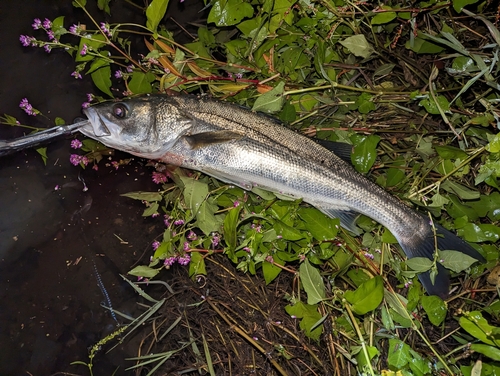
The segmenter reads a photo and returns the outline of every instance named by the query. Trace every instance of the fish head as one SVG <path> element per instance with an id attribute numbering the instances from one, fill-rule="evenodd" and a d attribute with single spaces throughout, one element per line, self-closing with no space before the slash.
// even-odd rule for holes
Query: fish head
<path id="1" fill-rule="evenodd" d="M 129 99 L 117 102 L 102 103 L 83 110 L 90 123 L 79 129 L 81 133 L 100 142 L 109 147 L 127 152 L 145 158 L 158 159 L 176 142 L 189 125 L 190 121 L 183 116 L 173 102 L 169 101 L 168 96 L 151 95 Z"/>

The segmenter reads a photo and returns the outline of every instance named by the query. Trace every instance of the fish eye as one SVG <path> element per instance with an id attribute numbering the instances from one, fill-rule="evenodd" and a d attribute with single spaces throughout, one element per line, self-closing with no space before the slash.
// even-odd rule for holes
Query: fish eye
<path id="1" fill-rule="evenodd" d="M 112 111 L 113 115 L 118 118 L 121 119 L 125 118 L 128 114 L 129 109 L 127 105 L 123 103 L 118 103 L 114 105 L 113 104 Z"/>

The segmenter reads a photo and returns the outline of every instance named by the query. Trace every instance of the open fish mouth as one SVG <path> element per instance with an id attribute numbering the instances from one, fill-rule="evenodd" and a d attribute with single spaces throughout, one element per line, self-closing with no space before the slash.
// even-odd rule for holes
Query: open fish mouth
<path id="1" fill-rule="evenodd" d="M 105 120 L 101 118 L 96 110 L 92 108 L 88 108 L 83 111 L 90 123 L 82 127 L 79 131 L 86 135 L 90 137 L 98 137 L 111 136 L 111 133 L 109 129 L 105 124 Z"/>

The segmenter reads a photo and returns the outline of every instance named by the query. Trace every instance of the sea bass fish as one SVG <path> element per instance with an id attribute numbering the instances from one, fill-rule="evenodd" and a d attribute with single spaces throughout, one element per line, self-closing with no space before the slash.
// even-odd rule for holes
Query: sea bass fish
<path id="1" fill-rule="evenodd" d="M 99 104 L 84 111 L 90 123 L 79 130 L 84 134 L 99 141 L 109 147 L 121 150 L 137 156 L 161 161 L 170 164 L 199 171 L 225 182 L 249 190 L 255 187 L 301 199 L 331 217 L 339 218 L 342 226 L 356 234 L 360 234 L 355 222 L 359 214 L 363 214 L 382 224 L 395 236 L 408 258 L 419 257 L 433 258 L 436 242 L 439 249 L 460 251 L 480 261 L 484 261 L 483 257 L 467 243 L 439 225 L 434 225 L 438 235 L 434 236 L 433 227 L 428 217 L 417 212 L 354 170 L 352 166 L 330 151 L 313 140 L 297 133 L 270 116 L 236 105 L 213 99 L 188 95 L 183 96 L 150 95 L 117 102 Z M 418 275 L 428 293 L 444 297 L 448 295 L 449 285 L 449 272 L 438 264 L 438 274 L 433 284 L 429 272 Z"/>

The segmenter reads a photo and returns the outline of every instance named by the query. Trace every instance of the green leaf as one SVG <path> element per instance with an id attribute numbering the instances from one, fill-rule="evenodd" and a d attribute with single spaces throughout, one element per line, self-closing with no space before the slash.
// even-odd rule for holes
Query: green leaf
<path id="1" fill-rule="evenodd" d="M 462 159 L 462 160 L 468 157 L 467 153 L 460 149 L 452 146 L 446 145 L 437 145 L 436 144 L 435 149 L 439 156 L 444 159 Z"/>
<path id="2" fill-rule="evenodd" d="M 477 3 L 480 0 L 453 0 L 453 6 L 454 10 L 458 13 L 460 13 L 465 6 Z"/>
<path id="3" fill-rule="evenodd" d="M 206 275 L 207 273 L 203 255 L 199 252 L 190 252 L 191 260 L 189 264 L 189 276 L 191 277 L 199 275 Z"/>
<path id="4" fill-rule="evenodd" d="M 146 10 L 146 16 L 147 18 L 146 27 L 154 33 L 156 33 L 158 25 L 165 15 L 169 1 L 170 0 L 153 0 L 149 5 Z"/>
<path id="5" fill-rule="evenodd" d="M 113 95 L 110 90 L 112 84 L 111 79 L 111 69 L 109 64 L 102 67 L 91 73 L 91 77 L 94 83 L 97 87 L 100 90 L 104 93 L 109 95 L 112 99 Z"/>
<path id="6" fill-rule="evenodd" d="M 301 207 L 298 212 L 299 216 L 304 222 L 307 231 L 311 233 L 313 237 L 320 241 L 323 241 L 335 239 L 337 235 L 340 222 L 338 219 L 334 219 L 330 218 L 318 210 L 314 208 L 307 208 Z"/>
<path id="7" fill-rule="evenodd" d="M 464 227 L 457 229 L 458 235 L 464 238 L 468 241 L 476 243 L 488 241 L 495 242 L 500 239 L 500 227 L 490 224 L 481 224 L 467 223 Z"/>
<path id="8" fill-rule="evenodd" d="M 145 209 L 142 215 L 142 216 L 147 217 L 151 216 L 158 213 L 159 206 L 158 202 L 153 202 Z"/>
<path id="9" fill-rule="evenodd" d="M 377 154 L 376 149 L 377 145 L 380 140 L 380 137 L 375 135 L 366 136 L 354 135 L 351 139 L 354 145 L 353 151 L 351 155 L 351 160 L 356 170 L 362 173 L 366 173 L 369 171 L 376 159 Z"/>
<path id="10" fill-rule="evenodd" d="M 41 148 L 36 148 L 37 153 L 39 153 L 42 158 L 42 160 L 45 166 L 47 163 L 48 158 L 47 153 L 47 147 L 39 147 Z"/>
<path id="11" fill-rule="evenodd" d="M 406 176 L 403 170 L 398 168 L 390 168 L 387 170 L 386 187 L 391 187 L 395 186 L 401 182 Z"/>
<path id="12" fill-rule="evenodd" d="M 149 268 L 151 267 L 145 266 L 138 266 L 129 271 L 128 274 L 140 277 L 148 278 L 152 278 L 158 274 L 159 273 L 159 269 Z"/>
<path id="13" fill-rule="evenodd" d="M 358 110 L 361 114 L 367 114 L 372 111 L 376 109 L 376 107 L 372 100 L 372 95 L 371 95 L 367 93 L 363 93 L 357 98 L 356 103 Z"/>
<path id="14" fill-rule="evenodd" d="M 105 38 L 101 33 L 97 33 L 90 36 L 84 36 L 80 38 L 80 44 L 79 42 L 78 52 L 75 58 L 75 62 L 81 62 L 93 60 L 96 57 L 91 54 L 82 55 L 81 52 L 84 47 L 84 43 L 89 51 L 98 52 L 99 49 L 105 45 Z"/>
<path id="15" fill-rule="evenodd" d="M 263 112 L 272 113 L 280 111 L 283 106 L 284 100 L 283 94 L 285 86 L 285 82 L 281 80 L 278 85 L 271 90 L 265 93 L 258 97 L 253 106 L 251 111 L 258 111 Z"/>
<path id="16" fill-rule="evenodd" d="M 418 273 L 420 273 L 424 272 L 428 270 L 432 267 L 433 263 L 430 259 L 423 257 L 416 257 L 406 260 L 406 265 L 411 269 Z"/>
<path id="17" fill-rule="evenodd" d="M 389 352 L 387 360 L 389 365 L 393 368 L 399 370 L 406 366 L 411 359 L 410 352 L 410 347 L 403 342 L 397 339 L 389 339 Z"/>
<path id="18" fill-rule="evenodd" d="M 468 313 L 464 316 L 460 317 L 459 322 L 460 326 L 475 338 L 489 345 L 496 345 L 490 336 L 494 332 L 496 328 L 490 325 L 487 321 L 482 315 L 480 311 L 473 311 Z"/>
<path id="19" fill-rule="evenodd" d="M 433 325 L 438 326 L 443 322 L 446 316 L 447 312 L 447 308 L 445 302 L 440 298 L 436 296 L 422 296 L 422 306 L 427 315 L 429 320 Z"/>
<path id="20" fill-rule="evenodd" d="M 155 75 L 150 72 L 145 73 L 140 71 L 134 71 L 132 74 L 131 79 L 128 83 L 128 87 L 132 93 L 137 94 L 145 94 L 152 93 L 153 89 L 151 84 L 155 79 Z"/>
<path id="21" fill-rule="evenodd" d="M 103 11 L 105 11 L 109 16 L 110 14 L 110 9 L 109 4 L 111 0 L 98 0 L 98 8 Z"/>
<path id="22" fill-rule="evenodd" d="M 208 23 L 214 23 L 218 26 L 230 26 L 238 24 L 242 19 L 252 17 L 254 13 L 254 9 L 250 4 L 243 0 L 218 0 L 213 3 L 212 8 L 209 14 L 208 19 Z"/>
<path id="23" fill-rule="evenodd" d="M 474 200 L 479 198 L 480 194 L 478 191 L 470 189 L 460 184 L 454 182 L 450 180 L 446 180 L 439 186 L 443 189 L 449 192 L 456 194 L 460 199 L 465 200 Z"/>
<path id="24" fill-rule="evenodd" d="M 491 153 L 496 153 L 500 152 L 500 133 L 498 134 L 496 134 L 493 138 L 489 140 L 489 142 L 486 146 L 486 150 L 490 152 Z"/>
<path id="25" fill-rule="evenodd" d="M 377 25 L 384 24 L 388 23 L 396 18 L 397 15 L 396 12 L 384 12 L 382 13 L 378 13 L 372 18 L 371 23 L 373 25 Z"/>
<path id="26" fill-rule="evenodd" d="M 286 240 L 295 241 L 302 239 L 306 236 L 305 235 L 297 229 L 284 223 L 284 222 L 277 220 L 274 223 L 274 228 L 276 231 L 276 233 Z"/>
<path id="27" fill-rule="evenodd" d="M 424 107 L 426 111 L 430 114 L 432 114 L 436 115 L 440 114 L 439 108 L 440 108 L 445 112 L 449 111 L 450 107 L 450 106 L 449 102 L 445 96 L 441 95 L 437 95 L 436 97 L 436 101 L 431 97 L 424 99 L 419 102 L 419 105 Z"/>
<path id="28" fill-rule="evenodd" d="M 440 46 L 425 40 L 420 37 L 416 37 L 413 41 L 413 45 L 410 39 L 405 44 L 405 48 L 412 50 L 416 53 L 423 54 L 436 54 L 444 51 L 444 48 Z"/>
<path id="29" fill-rule="evenodd" d="M 216 211 L 218 210 L 218 206 L 210 202 L 210 200 L 204 200 L 201 204 L 196 212 L 196 226 L 202 230 L 205 235 L 209 235 L 210 233 L 219 231 L 222 223 L 222 218 L 219 216 L 215 216 Z"/>
<path id="30" fill-rule="evenodd" d="M 323 280 L 317 268 L 311 265 L 307 258 L 306 258 L 300 266 L 299 270 L 300 280 L 305 291 L 306 291 L 308 304 L 313 305 L 320 302 L 325 299 L 325 289 Z"/>
<path id="31" fill-rule="evenodd" d="M 263 274 L 266 284 L 270 283 L 281 273 L 282 269 L 278 266 L 276 266 L 276 264 L 280 265 L 284 265 L 284 261 L 280 259 L 278 254 L 276 253 L 272 255 L 274 263 L 272 263 L 267 261 L 263 261 L 262 266 L 262 270 Z"/>
<path id="32" fill-rule="evenodd" d="M 239 219 L 239 214 L 241 210 L 241 205 L 229 210 L 224 220 L 223 233 L 225 241 L 228 247 L 228 252 L 232 252 L 236 249 L 237 243 L 237 227 Z"/>
<path id="33" fill-rule="evenodd" d="M 365 282 L 354 291 L 346 291 L 344 296 L 347 301 L 352 304 L 352 310 L 359 315 L 363 315 L 376 309 L 382 301 L 384 296 L 383 281 L 380 276 L 375 276 L 375 277 Z"/>
<path id="34" fill-rule="evenodd" d="M 360 57 L 365 58 L 370 57 L 373 52 L 373 48 L 369 42 L 368 42 L 363 34 L 359 34 L 357 35 L 351 36 L 347 38 L 340 42 L 340 44 L 349 50 L 353 54 Z"/>
<path id="35" fill-rule="evenodd" d="M 458 273 L 468 268 L 473 264 L 478 261 L 478 260 L 463 253 L 458 251 L 448 250 L 442 250 L 444 251 L 439 251 L 440 263 L 448 269 Z"/>
<path id="36" fill-rule="evenodd" d="M 500 361 L 500 348 L 487 345 L 479 344 L 472 344 L 470 348 L 474 351 L 478 352 L 496 361 Z"/>
<path id="37" fill-rule="evenodd" d="M 162 196 L 160 193 L 156 192 L 150 192 L 139 191 L 135 192 L 131 192 L 119 195 L 121 196 L 131 198 L 136 200 L 152 202 L 155 201 L 160 201 L 162 200 Z"/>
<path id="38" fill-rule="evenodd" d="M 185 203 L 187 207 L 191 210 L 193 218 L 200 208 L 201 204 L 206 200 L 209 191 L 207 183 L 203 181 L 197 180 L 189 177 L 183 176 L 179 176 L 184 186 L 183 194 Z"/>
<path id="39" fill-rule="evenodd" d="M 318 340 L 322 332 L 322 325 L 318 326 L 317 327 L 317 323 L 322 319 L 321 313 L 320 315 L 317 310 L 317 306 L 313 305 L 305 304 L 299 301 L 294 305 L 288 305 L 284 308 L 288 314 L 294 318 L 302 319 L 299 326 L 305 333 L 308 337 L 313 339 Z"/>

